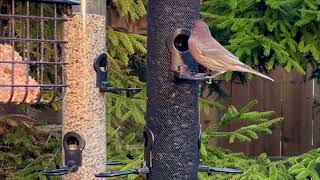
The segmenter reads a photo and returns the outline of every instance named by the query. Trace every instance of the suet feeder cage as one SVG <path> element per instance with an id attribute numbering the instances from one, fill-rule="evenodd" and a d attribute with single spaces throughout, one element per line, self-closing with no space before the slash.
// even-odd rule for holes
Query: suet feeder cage
<path id="1" fill-rule="evenodd" d="M 71 6 L 79 3 L 74 0 L 32 0 L 28 1 L 22 0 L 0 0 L 0 103 L 36 103 L 38 104 L 49 103 L 61 100 L 65 93 L 65 89 L 67 86 L 65 74 L 65 64 L 66 66 L 64 51 L 65 44 L 63 28 L 65 21 L 67 21 L 67 15 L 71 14 Z"/>

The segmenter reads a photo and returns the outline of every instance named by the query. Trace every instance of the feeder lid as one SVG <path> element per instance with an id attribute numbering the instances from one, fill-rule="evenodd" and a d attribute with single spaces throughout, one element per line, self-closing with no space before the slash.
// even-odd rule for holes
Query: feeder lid
<path id="1" fill-rule="evenodd" d="M 54 3 L 68 4 L 71 5 L 78 5 L 80 4 L 79 0 L 30 0 L 32 1 L 39 2 Z"/>

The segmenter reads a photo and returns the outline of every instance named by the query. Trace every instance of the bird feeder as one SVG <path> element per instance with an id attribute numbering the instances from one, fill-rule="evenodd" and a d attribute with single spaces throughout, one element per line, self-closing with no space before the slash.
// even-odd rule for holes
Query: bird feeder
<path id="1" fill-rule="evenodd" d="M 66 70 L 69 87 L 63 102 L 63 118 L 62 133 L 64 136 L 64 158 L 66 167 L 59 170 L 65 174 L 65 179 L 75 180 L 82 179 L 90 180 L 91 179 L 96 179 L 95 175 L 105 171 L 106 167 L 106 121 L 105 92 L 119 93 L 124 92 L 137 92 L 142 89 L 136 88 L 119 88 L 111 86 L 108 82 L 108 74 L 106 48 L 106 0 L 81 0 L 80 6 L 73 6 L 73 14 L 65 24 L 65 38 L 67 42 L 65 50 L 66 60 L 68 63 Z M 71 168 L 74 173 L 69 173 Z M 58 171 L 52 170 L 53 174 Z"/>
<path id="2" fill-rule="evenodd" d="M 23 103 L 49 103 L 61 100 L 65 93 L 65 89 L 67 86 L 65 72 L 65 44 L 67 43 L 64 39 L 63 27 L 71 10 L 71 5 L 78 3 L 73 0 L 37 0 L 32 1 L 8 0 L 4 0 L 0 2 L 0 103 L 14 103 L 18 104 Z"/>
<path id="3" fill-rule="evenodd" d="M 199 82 L 208 80 L 210 76 L 204 73 L 199 73 L 197 65 L 189 52 L 188 45 L 188 40 L 191 34 L 190 28 L 193 20 L 199 19 L 200 0 L 148 0 L 148 44 L 147 67 L 147 119 L 146 126 L 143 133 L 145 141 L 144 160 L 140 168 L 123 171 L 109 171 L 97 174 L 96 177 L 114 177 L 132 174 L 142 175 L 146 174 L 147 179 L 153 180 L 164 179 L 168 180 L 185 179 L 191 180 L 198 179 L 198 172 L 216 172 L 239 173 L 237 170 L 226 168 L 213 168 L 201 165 L 200 154 L 199 156 L 201 130 L 199 120 L 199 108 L 198 104 L 199 86 Z"/>
<path id="4" fill-rule="evenodd" d="M 191 34 L 191 26 L 193 21 L 199 18 L 200 0 L 148 0 L 148 45 L 147 68 L 147 94 L 148 98 L 147 107 L 147 121 L 145 131 L 145 142 L 147 142 L 145 148 L 145 158 L 148 170 L 147 179 L 198 179 L 198 172 L 214 172 L 239 173 L 242 171 L 226 168 L 213 168 L 202 165 L 199 154 L 201 130 L 199 119 L 199 107 L 198 103 L 199 87 L 199 82 L 210 79 L 210 75 L 198 72 L 198 66 L 189 52 L 188 41 Z"/>
<path id="5" fill-rule="evenodd" d="M 199 152 L 199 136 L 200 132 L 198 100 L 199 88 L 199 82 L 190 80 L 176 80 L 174 70 L 178 70 L 178 65 L 172 65 L 172 61 L 177 61 L 181 65 L 183 60 L 175 60 L 171 58 L 182 58 L 188 50 L 187 41 L 189 33 L 185 30 L 178 29 L 190 29 L 192 21 L 199 18 L 200 1 L 196 0 L 164 0 L 160 1 L 154 0 L 148 0 L 148 44 L 147 77 L 147 92 L 148 96 L 147 111 L 147 126 L 154 136 L 153 145 L 151 149 L 149 167 L 150 173 L 147 175 L 148 179 L 197 179 L 198 168 L 200 163 Z M 187 66 L 196 72 L 198 66 L 193 61 Z M 172 53 L 178 54 L 173 56 Z"/>
<path id="6" fill-rule="evenodd" d="M 45 170 L 44 174 L 48 176 L 64 176 L 64 179 L 95 179 L 95 174 L 105 169 L 106 153 L 106 123 L 105 100 L 104 95 L 96 85 L 96 78 L 95 63 L 97 58 L 102 56 L 106 51 L 106 18 L 105 16 L 106 4 L 105 0 L 94 1 L 88 0 L 74 1 L 52 0 L 30 2 L 26 1 L 21 2 L 21 8 L 27 8 L 27 21 L 27 27 L 31 26 L 31 22 L 35 19 L 38 23 L 35 27 L 37 38 L 31 37 L 31 29 L 28 28 L 26 34 L 27 40 L 26 44 L 27 50 L 35 48 L 38 56 L 34 56 L 40 60 L 27 64 L 38 65 L 35 71 L 40 84 L 32 87 L 40 87 L 40 91 L 48 87 L 54 90 L 61 86 L 64 97 L 63 102 L 62 140 L 63 154 L 63 167 L 57 169 Z M 54 78 L 47 78 L 54 81 L 54 84 L 42 85 L 46 78 L 45 69 L 44 65 L 51 65 L 54 70 Z M 53 60 L 44 61 L 49 52 Z M 14 35 L 10 34 L 9 40 L 17 39 Z M 48 37 L 44 36 L 50 31 L 54 34 Z M 18 3 L 12 3 L 12 9 L 15 9 Z M 34 39 L 37 46 L 34 47 L 29 41 L 33 42 Z M 31 14 L 33 11 L 39 12 L 38 16 Z M 34 57 L 27 51 L 26 57 Z M 8 17 L 16 17 L 13 12 Z M 52 16 L 43 14 L 49 11 Z M 52 21 L 54 26 L 46 25 Z M 36 6 L 32 9 L 30 4 Z M 65 84 L 67 76 L 68 85 Z M 68 91 L 63 89 L 68 86 Z M 52 12 L 48 8 L 53 7 Z M 30 88 L 28 83 L 25 86 Z M 47 44 L 53 44 L 52 47 Z M 22 61 L 24 65 L 27 62 Z M 58 9 L 61 5 L 62 9 Z"/>

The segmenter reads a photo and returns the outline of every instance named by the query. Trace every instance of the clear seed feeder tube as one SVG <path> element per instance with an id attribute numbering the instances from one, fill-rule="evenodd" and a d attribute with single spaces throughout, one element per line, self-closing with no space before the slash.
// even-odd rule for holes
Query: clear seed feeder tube
<path id="1" fill-rule="evenodd" d="M 63 102 L 64 107 L 63 114 L 63 135 L 74 132 L 78 134 L 83 140 L 85 145 L 82 151 L 82 163 L 77 172 L 71 173 L 65 176 L 65 179 L 87 179 L 85 180 L 96 179 L 93 174 L 104 171 L 106 158 L 106 122 L 105 101 L 104 94 L 99 92 L 99 88 L 96 87 L 96 73 L 93 67 L 94 62 L 97 57 L 106 52 L 106 0 L 81 0 L 81 6 L 73 6 L 73 14 L 65 24 L 65 38 L 68 42 L 65 49 L 66 59 L 68 63 L 66 72 L 68 79 L 69 87 Z M 77 141 L 67 141 L 67 143 L 78 145 Z M 65 160 L 68 153 L 68 148 L 65 148 Z"/>

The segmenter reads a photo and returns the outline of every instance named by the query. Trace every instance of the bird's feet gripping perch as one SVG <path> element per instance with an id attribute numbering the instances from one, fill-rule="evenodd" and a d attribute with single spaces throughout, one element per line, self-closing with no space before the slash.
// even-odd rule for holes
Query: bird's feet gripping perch
<path id="1" fill-rule="evenodd" d="M 226 72 L 224 71 L 217 73 L 213 75 L 207 77 L 209 78 L 206 82 L 206 84 L 212 84 L 212 81 L 216 79 L 215 78 L 219 76 L 220 75 L 224 74 Z"/>
<path id="2" fill-rule="evenodd" d="M 175 77 L 179 79 L 189 80 L 198 81 L 210 81 L 213 76 L 211 74 L 205 73 L 199 73 L 190 71 L 187 65 L 183 64 L 178 66 L 178 70 L 176 71 L 175 72 Z"/>

